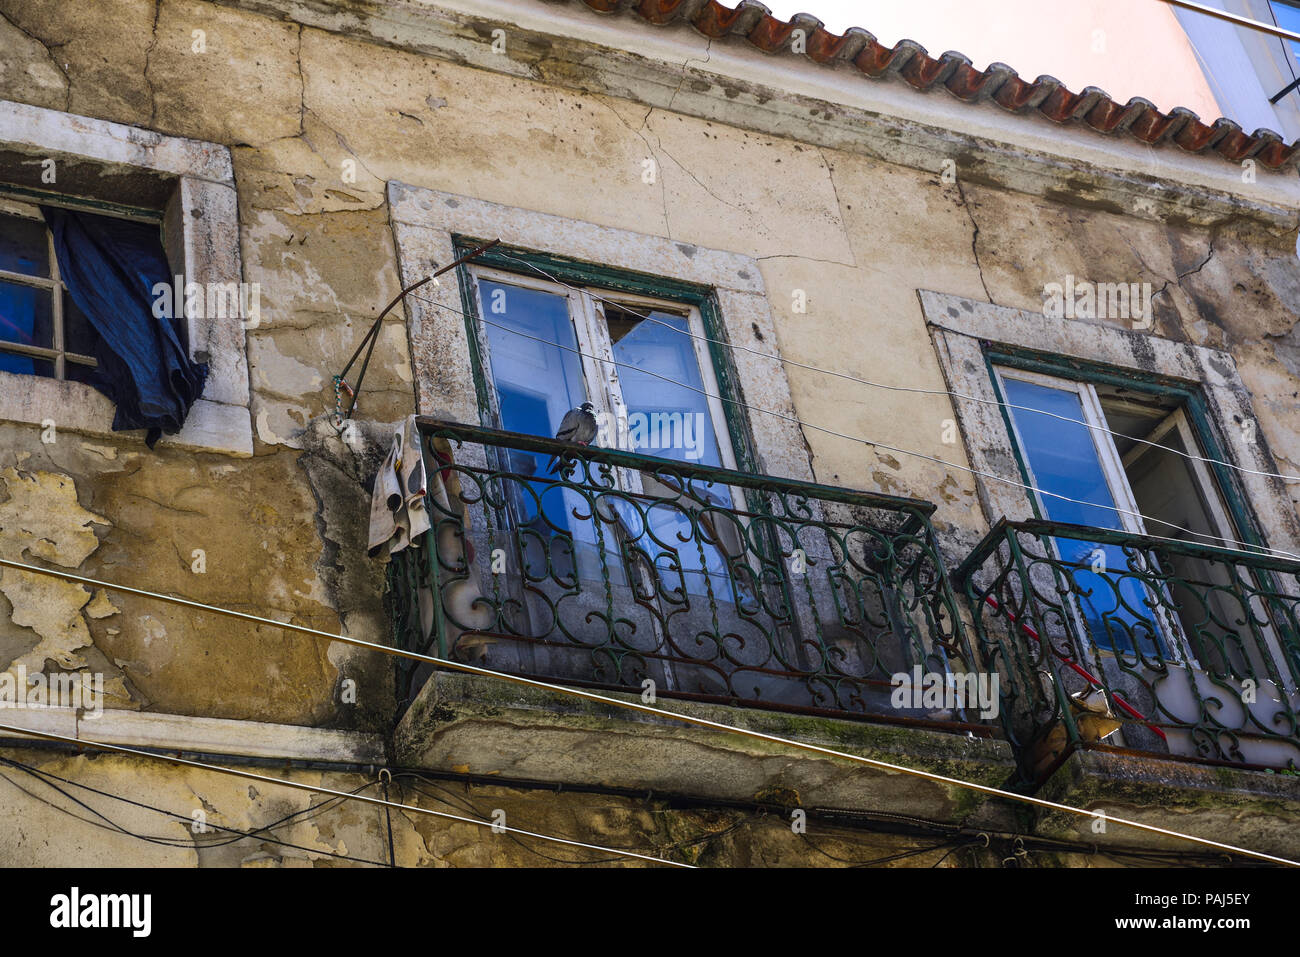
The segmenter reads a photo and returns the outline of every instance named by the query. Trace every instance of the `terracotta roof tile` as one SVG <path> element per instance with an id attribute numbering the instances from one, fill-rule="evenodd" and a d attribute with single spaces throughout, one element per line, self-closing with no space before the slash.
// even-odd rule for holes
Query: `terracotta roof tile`
<path id="1" fill-rule="evenodd" d="M 994 63 L 983 71 L 975 70 L 967 56 L 950 51 L 935 60 L 922 46 L 908 39 L 886 48 L 865 30 L 853 27 L 840 36 L 827 31 L 820 19 L 801 13 L 786 21 L 774 16 L 766 6 L 753 0 L 742 0 L 734 9 L 714 0 L 560 0 L 580 3 L 601 14 L 635 14 L 654 26 L 685 22 L 710 39 L 741 38 L 765 53 L 804 56 L 828 67 L 847 62 L 871 79 L 895 74 L 917 90 L 928 91 L 940 86 L 965 103 L 989 100 L 1012 113 L 1025 114 L 1035 111 L 1058 123 L 1079 123 L 1103 135 L 1127 135 L 1151 146 L 1169 141 L 1186 152 L 1215 155 L 1235 163 L 1251 157 L 1264 167 L 1276 170 L 1294 166 L 1300 158 L 1300 140 L 1288 146 L 1277 133 L 1263 128 L 1247 135 L 1236 123 L 1222 117 L 1207 126 L 1194 112 L 1178 107 L 1165 114 L 1140 96 L 1120 105 L 1099 88 L 1089 86 L 1077 94 L 1049 75 L 1027 82 L 1006 64 Z M 796 29 L 805 31 L 802 45 L 792 44 Z"/>

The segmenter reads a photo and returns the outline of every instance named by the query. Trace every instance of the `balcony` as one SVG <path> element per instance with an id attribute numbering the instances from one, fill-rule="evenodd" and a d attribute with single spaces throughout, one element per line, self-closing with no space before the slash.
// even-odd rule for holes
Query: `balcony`
<path id="1" fill-rule="evenodd" d="M 433 525 L 422 547 L 397 552 L 389 569 L 388 600 L 396 644 L 407 649 L 552 682 L 802 714 L 859 718 L 989 736 L 990 723 L 960 707 L 892 701 L 895 674 L 949 674 L 977 671 L 929 520 L 934 506 L 925 502 L 695 465 L 607 449 L 580 448 L 543 438 L 421 418 Z M 432 673 L 432 666 L 403 662 L 398 668 L 398 707 L 408 707 Z"/>
<path id="2" fill-rule="evenodd" d="M 1195 832 L 1290 856 L 1300 852 L 1293 821 L 1300 810 L 1300 781 L 1259 769 L 1294 770 L 1300 748 L 1296 604 L 1300 601 L 1300 564 L 1245 553 L 1069 525 L 1000 522 L 952 575 L 946 575 L 925 502 L 701 466 L 422 418 L 432 526 L 420 546 L 393 555 L 386 598 L 396 646 L 558 685 L 587 687 L 708 720 L 818 744 L 993 787 L 1024 787 L 1057 801 L 1167 827 L 1170 812 L 1197 814 Z M 394 751 L 403 767 L 458 771 L 531 786 L 626 788 L 715 800 L 872 809 L 1006 831 L 1026 826 L 1014 807 L 952 784 L 897 775 L 848 773 L 839 762 L 562 694 L 403 660 L 398 663 Z M 998 676 L 996 718 L 954 702 L 897 696 L 896 675 L 914 679 L 917 668 L 927 676 Z M 1099 835 L 1082 820 L 1087 842 L 1168 850 L 1182 847 L 1177 839 L 1114 828 Z M 1043 810 L 1033 821 L 1034 834 L 1073 842 L 1080 837 L 1080 817 Z"/>
<path id="3" fill-rule="evenodd" d="M 998 524 L 955 573 L 954 582 L 969 600 L 978 652 L 1001 676 L 1004 729 L 1018 755 L 1023 778 L 1042 781 L 1076 749 L 1148 755 L 1249 768 L 1295 769 L 1300 762 L 1300 652 L 1297 604 L 1300 600 L 1300 564 L 1253 553 L 1113 531 L 1036 521 Z"/>

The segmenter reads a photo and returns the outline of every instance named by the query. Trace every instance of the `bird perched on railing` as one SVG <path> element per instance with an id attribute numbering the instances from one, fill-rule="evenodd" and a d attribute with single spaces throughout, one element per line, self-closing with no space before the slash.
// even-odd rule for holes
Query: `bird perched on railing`
<path id="1" fill-rule="evenodd" d="M 578 407 L 570 409 L 564 416 L 554 438 L 558 440 L 585 446 L 590 444 L 595 438 L 598 432 L 598 425 L 594 412 L 594 405 L 589 401 L 585 401 Z M 553 472 L 560 456 L 555 456 L 547 466 L 547 473 Z"/>

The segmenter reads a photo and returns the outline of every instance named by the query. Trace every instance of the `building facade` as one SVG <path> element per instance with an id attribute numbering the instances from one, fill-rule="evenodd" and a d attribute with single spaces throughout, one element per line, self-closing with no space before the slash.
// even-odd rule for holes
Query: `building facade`
<path id="1" fill-rule="evenodd" d="M 1118 817 L 1280 856 L 1298 855 L 1300 670 L 1300 361 L 1295 148 L 1279 137 L 993 68 L 770 16 L 757 4 L 511 0 L 111 0 L 91 5 L 0 1 L 0 305 L 0 559 L 59 572 L 63 579 L 6 566 L 0 579 L 0 656 L 15 697 L 0 723 L 51 737 L 5 735 L 0 860 L 9 865 L 448 866 L 645 863 L 618 850 L 699 865 L 1091 866 L 1167 859 L 1221 862 L 1210 847 L 1113 822 Z M 393 439 L 414 414 L 425 467 L 427 531 L 392 555 L 371 514 Z M 106 360 L 108 274 L 79 269 L 90 259 L 132 270 L 147 258 L 169 278 L 131 327 L 158 349 Z M 73 744 L 68 739 L 141 749 L 469 818 L 479 825 Z M 201 374 L 179 429 L 114 429 L 153 399 L 141 375 L 168 395 Z M 555 443 L 555 429 L 586 401 L 600 431 L 588 446 Z M 831 748 L 923 773 L 871 768 L 714 725 Z M 36 708 L 32 688 L 98 688 L 86 701 Z M 1082 816 L 965 788 L 953 779 L 1082 808 Z M 592 699 L 593 694 L 691 716 L 694 725 Z M 78 815 L 71 794 L 122 825 L 111 833 Z M 526 678 L 525 685 L 419 660 L 419 655 Z M 615 849 L 604 852 L 549 844 L 499 825 Z"/>

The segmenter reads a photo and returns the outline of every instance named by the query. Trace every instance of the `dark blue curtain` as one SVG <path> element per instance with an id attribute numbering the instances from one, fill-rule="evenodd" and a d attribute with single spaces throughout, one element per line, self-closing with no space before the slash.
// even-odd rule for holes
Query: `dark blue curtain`
<path id="1" fill-rule="evenodd" d="M 59 271 L 71 297 L 97 334 L 94 354 L 99 366 L 88 381 L 117 404 L 113 430 L 147 429 L 146 443 L 152 448 L 161 434 L 179 432 L 192 405 L 202 393 L 208 366 L 190 361 L 182 320 L 154 317 L 152 288 L 158 282 L 174 283 L 156 226 L 43 205 L 41 210 L 52 231 Z"/>

